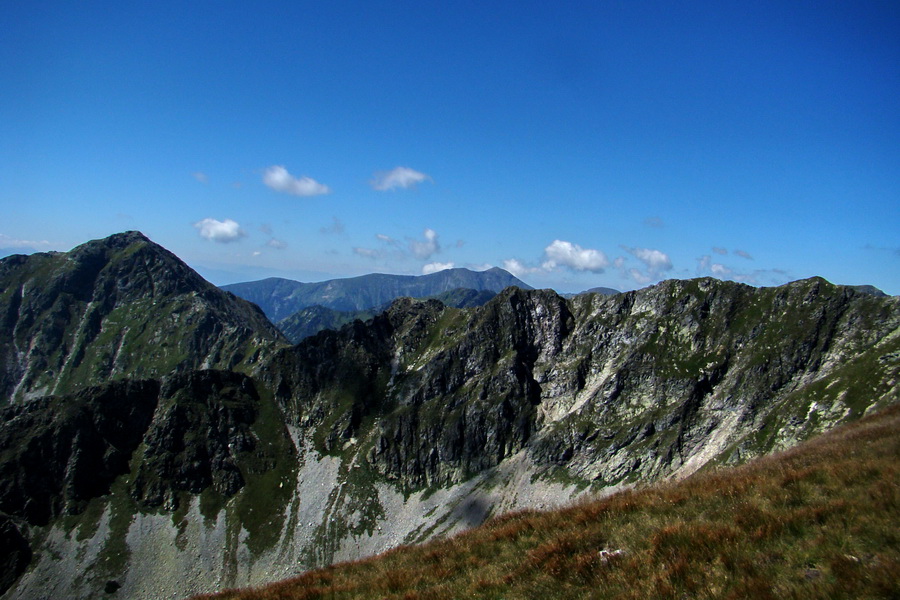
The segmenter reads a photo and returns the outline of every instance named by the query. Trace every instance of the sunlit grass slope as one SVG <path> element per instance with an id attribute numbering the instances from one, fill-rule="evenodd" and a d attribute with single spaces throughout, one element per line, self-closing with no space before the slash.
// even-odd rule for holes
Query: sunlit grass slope
<path id="1" fill-rule="evenodd" d="M 688 479 L 622 493 L 555 512 L 521 512 L 502 516 L 457 537 L 416 547 L 402 547 L 371 559 L 338 565 L 255 590 L 230 591 L 204 598 L 268 600 L 272 599 L 453 598 L 513 599 L 518 598 L 900 598 L 900 407 L 894 407 L 827 434 L 790 451 L 732 469 L 698 474 Z"/>

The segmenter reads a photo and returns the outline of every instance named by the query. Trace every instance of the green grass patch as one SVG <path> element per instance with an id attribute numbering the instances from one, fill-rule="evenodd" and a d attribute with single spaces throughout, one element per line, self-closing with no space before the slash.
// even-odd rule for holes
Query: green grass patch
<path id="1" fill-rule="evenodd" d="M 565 598 L 894 598 L 900 596 L 900 537 L 896 527 L 900 509 L 900 408 L 894 407 L 832 432 L 785 453 L 761 459 L 738 468 L 699 473 L 687 479 L 620 493 L 598 501 L 588 501 L 561 511 L 539 513 L 527 511 L 503 516 L 455 537 L 415 547 L 401 547 L 377 557 L 312 572 L 292 580 L 254 590 L 232 591 L 204 598 L 245 599 L 482 598 L 486 599 Z"/>

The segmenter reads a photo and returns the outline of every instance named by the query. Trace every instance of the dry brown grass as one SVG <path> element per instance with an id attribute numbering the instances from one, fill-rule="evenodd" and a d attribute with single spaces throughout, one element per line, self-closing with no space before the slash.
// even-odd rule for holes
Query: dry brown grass
<path id="1" fill-rule="evenodd" d="M 681 482 L 669 482 L 552 512 L 524 511 L 503 516 L 452 539 L 395 550 L 375 558 L 311 572 L 295 579 L 254 590 L 231 591 L 202 598 L 243 599 L 483 598 L 487 599 L 546 598 L 900 598 L 900 407 L 895 407 L 812 441 L 796 449 L 735 469 L 702 473 Z"/>

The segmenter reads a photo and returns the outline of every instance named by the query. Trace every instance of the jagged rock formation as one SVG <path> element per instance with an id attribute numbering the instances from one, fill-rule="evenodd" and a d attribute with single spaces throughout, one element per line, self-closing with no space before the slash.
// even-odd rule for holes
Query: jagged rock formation
<path id="1" fill-rule="evenodd" d="M 705 279 L 667 282 L 644 290 L 613 296 L 589 295 L 566 301 L 550 291 L 507 290 L 482 308 L 463 313 L 437 303 L 401 301 L 367 326 L 361 324 L 305 341 L 297 347 L 280 351 L 271 364 L 271 384 L 293 423 L 316 429 L 321 452 L 330 452 L 351 438 L 360 438 L 368 460 L 378 472 L 411 488 L 459 483 L 524 448 L 536 465 L 564 467 L 568 476 L 609 485 L 689 472 L 714 459 L 733 462 L 797 442 L 867 408 L 896 400 L 898 299 L 879 299 L 815 279 L 768 290 Z"/>
<path id="2" fill-rule="evenodd" d="M 276 342 L 287 342 L 256 307 L 209 284 L 172 254 L 134 231 L 86 243 L 66 253 L 42 253 L 29 256 L 13 255 L 0 261 L 0 401 L 27 399 L 50 394 L 63 394 L 117 378 L 150 378 L 200 368 L 246 369 L 259 361 Z"/>
<path id="3" fill-rule="evenodd" d="M 254 307 L 213 287 L 139 234 L 123 234 L 64 253 L 0 260 L 1 381 L 12 403 L 0 411 L 0 560 L 7 569 L 5 599 L 56 596 L 86 598 L 109 592 L 119 598 L 159 598 L 276 580 L 337 559 L 354 558 L 475 525 L 492 513 L 523 507 L 542 507 L 638 482 L 689 474 L 706 465 L 736 462 L 788 446 L 879 406 L 900 401 L 900 301 L 814 279 L 763 289 L 709 279 L 670 282 L 617 295 L 585 294 L 567 299 L 547 290 L 506 289 L 481 307 L 458 310 L 435 300 L 400 299 L 377 317 L 313 335 L 291 348 Z"/>
<path id="4" fill-rule="evenodd" d="M 1 557 L 18 576 L 30 560 L 31 549 L 23 532 L 36 531 L 65 517 L 71 519 L 81 515 L 99 498 L 116 494 L 118 517 L 128 523 L 136 512 L 175 511 L 200 493 L 215 507 L 236 495 L 250 480 L 264 488 L 259 479 L 277 468 L 289 472 L 295 460 L 285 425 L 272 418 L 273 408 L 261 400 L 250 377 L 238 373 L 207 370 L 178 374 L 158 380 L 122 381 L 85 389 L 69 396 L 44 397 L 28 403 L 6 407 L 0 413 L 0 535 L 9 551 Z M 261 409 L 270 413 L 260 420 Z M 116 545 L 109 552 L 122 551 Z"/>
<path id="5" fill-rule="evenodd" d="M 159 383 L 154 381 L 123 381 L 84 390 L 67 397 L 44 397 L 29 403 L 6 407 L 0 414 L 0 450 L 6 459 L 0 464 L 0 511 L 21 518 L 33 525 L 45 525 L 58 516 L 82 512 L 90 499 L 109 493 L 112 481 L 129 470 L 129 462 L 153 416 L 159 392 Z"/>

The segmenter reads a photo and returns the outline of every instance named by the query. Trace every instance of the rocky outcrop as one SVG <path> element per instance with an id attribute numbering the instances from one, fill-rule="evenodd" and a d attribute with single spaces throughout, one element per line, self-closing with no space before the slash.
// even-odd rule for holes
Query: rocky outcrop
<path id="1" fill-rule="evenodd" d="M 148 509 L 159 507 L 174 511 L 179 505 L 179 493 L 198 494 L 209 488 L 224 498 L 230 498 L 246 484 L 240 468 L 243 462 L 246 468 L 264 470 L 270 468 L 276 457 L 268 456 L 251 429 L 258 415 L 259 396 L 252 381 L 247 377 L 233 372 L 211 371 L 198 371 L 167 379 L 160 390 L 160 401 L 152 422 L 144 434 L 142 450 L 136 458 L 138 464 L 132 488 L 132 496 Z M 241 460 L 248 456 L 255 460 Z"/>
<path id="2" fill-rule="evenodd" d="M 207 370 L 173 375 L 162 380 L 122 381 L 86 389 L 69 396 L 47 397 L 2 409 L 0 418 L 0 511 L 36 526 L 45 525 L 61 515 L 81 513 L 90 500 L 110 493 L 112 482 L 125 475 L 130 495 L 144 508 L 176 510 L 181 494 L 199 494 L 208 490 L 227 500 L 245 485 L 246 477 L 271 470 L 277 461 L 291 461 L 291 452 L 279 457 L 272 451 L 272 440 L 260 441 L 260 434 L 253 430 L 260 412 L 260 399 L 252 379 L 239 373 Z M 271 432 L 287 440 L 286 429 L 275 426 Z"/>
<path id="3" fill-rule="evenodd" d="M 270 349 L 286 341 L 258 308 L 209 284 L 172 254 L 137 232 L 128 232 L 81 245 L 69 252 L 11 256 L 0 261 L 0 402 L 17 401 L 52 394 L 63 394 L 118 378 L 158 378 L 173 372 L 205 368 L 246 369 L 260 361 Z"/>
<path id="4" fill-rule="evenodd" d="M 10 588 L 25 570 L 32 559 L 32 552 L 28 541 L 15 521 L 8 516 L 0 514 L 0 548 L 4 549 L 0 553 L 0 595 Z"/>
<path id="5" fill-rule="evenodd" d="M 8 407 L 0 411 L 0 453 L 4 458 L 0 463 L 0 511 L 20 518 L 32 525 L 45 525 L 60 515 L 80 513 L 91 498 L 109 493 L 113 480 L 129 471 L 129 462 L 151 421 L 158 401 L 159 383 L 154 381 L 125 381 L 87 389 L 68 397 L 45 397 L 26 404 Z"/>
<path id="6" fill-rule="evenodd" d="M 708 465 L 737 463 L 788 446 L 880 406 L 900 401 L 900 300 L 812 279 L 769 289 L 713 280 L 668 281 L 639 291 L 612 295 L 584 294 L 565 299 L 551 291 L 508 288 L 480 307 L 459 310 L 437 301 L 396 300 L 383 314 L 314 335 L 291 348 L 254 307 L 212 287 L 141 235 L 130 232 L 66 252 L 0 260 L 0 387 L 11 401 L 0 412 L 0 585 L 12 585 L 3 598 L 96 597 L 160 598 L 270 581 L 339 559 L 355 558 L 473 526 L 494 512 L 547 505 L 633 483 L 689 474 Z"/>
<path id="7" fill-rule="evenodd" d="M 401 301 L 368 324 L 356 323 L 337 332 L 325 332 L 277 355 L 264 373 L 293 423 L 314 431 L 322 453 L 335 452 L 358 437 L 367 461 L 380 473 L 410 489 L 459 483 L 525 448 L 537 464 L 566 470 L 567 476 L 608 485 L 691 472 L 712 460 L 735 461 L 798 442 L 876 404 L 896 401 L 897 333 L 899 324 L 897 298 L 879 298 L 817 279 L 764 289 L 709 279 L 666 282 L 648 289 L 613 296 L 583 295 L 567 301 L 550 291 L 507 290 L 481 308 L 461 312 L 432 302 Z"/>

